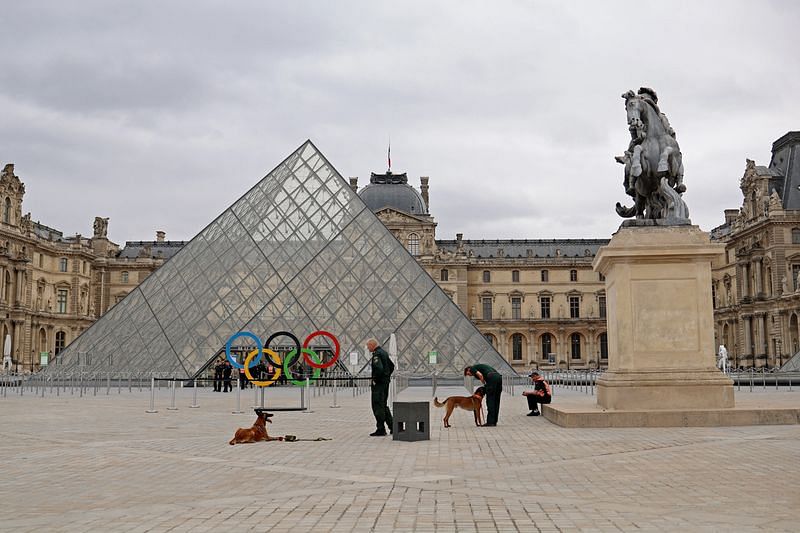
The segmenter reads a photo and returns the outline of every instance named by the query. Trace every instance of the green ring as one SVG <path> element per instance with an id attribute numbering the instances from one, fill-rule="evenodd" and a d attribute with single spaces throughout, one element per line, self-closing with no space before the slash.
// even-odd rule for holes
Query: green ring
<path id="1" fill-rule="evenodd" d="M 284 358 L 283 365 L 284 374 L 289 382 L 296 386 L 305 386 L 305 381 L 294 380 L 293 375 L 289 367 L 293 358 L 297 356 L 297 350 L 295 349 L 288 353 Z M 306 348 L 302 348 L 302 352 L 307 354 L 313 358 L 318 365 L 322 363 L 321 357 L 317 355 L 314 351 Z M 312 379 L 318 379 L 321 374 L 321 368 L 314 368 L 312 375 Z"/>

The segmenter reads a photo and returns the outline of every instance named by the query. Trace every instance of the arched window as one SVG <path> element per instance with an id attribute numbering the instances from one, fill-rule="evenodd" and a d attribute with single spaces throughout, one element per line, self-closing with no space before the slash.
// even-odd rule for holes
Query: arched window
<path id="1" fill-rule="evenodd" d="M 517 283 L 520 281 L 520 275 L 519 270 L 513 270 L 512 273 L 512 282 Z"/>
<path id="2" fill-rule="evenodd" d="M 11 223 L 11 202 L 10 198 L 6 197 L 4 201 L 3 222 L 9 224 Z"/>
<path id="3" fill-rule="evenodd" d="M 542 270 L 541 273 L 541 282 L 548 282 L 549 278 L 549 274 L 548 270 Z"/>
<path id="4" fill-rule="evenodd" d="M 440 281 L 448 281 L 449 279 L 449 273 L 447 269 L 441 269 L 440 274 Z"/>
<path id="5" fill-rule="evenodd" d="M 599 337 L 600 343 L 600 360 L 608 360 L 608 340 L 607 333 L 603 332 Z"/>
<path id="6" fill-rule="evenodd" d="M 62 272 L 67 272 L 68 266 L 68 262 L 67 258 L 60 258 L 59 261 L 59 271 Z"/>
<path id="7" fill-rule="evenodd" d="M 794 244 L 800 244 L 800 228 L 794 228 L 791 230 L 792 242 Z"/>
<path id="8" fill-rule="evenodd" d="M 581 337 L 579 333 L 573 333 L 570 338 L 571 344 L 571 359 L 581 359 Z"/>
<path id="9" fill-rule="evenodd" d="M 496 339 L 494 335 L 489 333 L 484 334 L 484 336 L 487 341 L 488 342 L 494 347 L 496 347 Z"/>
<path id="10" fill-rule="evenodd" d="M 408 243 L 407 248 L 410 254 L 414 256 L 419 256 L 419 236 L 415 233 L 411 233 L 408 237 Z"/>
<path id="11" fill-rule="evenodd" d="M 122 273 L 121 271 L 121 282 L 124 283 L 128 283 L 129 281 L 129 274 L 127 271 L 123 271 Z"/>
<path id="12" fill-rule="evenodd" d="M 54 355 L 58 355 L 64 348 L 66 344 L 66 333 L 63 331 L 58 331 L 55 335 L 55 346 Z"/>
<path id="13" fill-rule="evenodd" d="M 521 334 L 517 333 L 512 336 L 512 359 L 515 361 L 522 361 L 523 337 Z"/>
<path id="14" fill-rule="evenodd" d="M 550 333 L 544 333 L 541 337 L 541 347 L 542 359 L 547 360 L 552 352 L 552 339 Z"/>
<path id="15" fill-rule="evenodd" d="M 488 283 L 491 282 L 491 272 L 488 270 L 484 270 L 483 273 L 483 281 L 484 283 Z"/>
<path id="16" fill-rule="evenodd" d="M 577 282 L 577 279 L 578 275 L 577 270 L 573 270 L 575 269 L 571 270 L 570 271 L 570 281 L 573 282 Z"/>

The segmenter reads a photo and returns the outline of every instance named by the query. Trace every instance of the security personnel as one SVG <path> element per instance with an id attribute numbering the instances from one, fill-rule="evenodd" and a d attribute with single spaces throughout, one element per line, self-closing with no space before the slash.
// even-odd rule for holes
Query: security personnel
<path id="1" fill-rule="evenodd" d="M 393 418 L 387 403 L 388 399 L 389 387 L 394 366 L 387 352 L 380 347 L 376 339 L 372 338 L 367 341 L 367 347 L 372 354 L 371 363 L 372 378 L 371 383 L 371 405 L 376 421 L 376 431 L 370 434 L 370 436 L 387 436 L 386 425 L 392 432 L 393 424 Z"/>
<path id="2" fill-rule="evenodd" d="M 500 398 L 502 391 L 502 375 L 492 367 L 485 364 L 475 364 L 464 369 L 464 375 L 476 377 L 484 384 L 486 391 L 487 412 L 486 427 L 496 427 L 499 416 Z"/>

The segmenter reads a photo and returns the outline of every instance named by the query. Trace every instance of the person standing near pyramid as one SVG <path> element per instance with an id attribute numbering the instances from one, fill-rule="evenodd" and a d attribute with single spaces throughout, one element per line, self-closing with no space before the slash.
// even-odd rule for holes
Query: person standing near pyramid
<path id="1" fill-rule="evenodd" d="M 500 398 L 502 391 L 502 376 L 497 370 L 490 366 L 485 364 L 475 364 L 464 369 L 464 375 L 475 377 L 483 383 L 486 389 L 487 417 L 485 427 L 496 427 L 499 416 Z"/>
<path id="2" fill-rule="evenodd" d="M 368 350 L 372 353 L 371 364 L 372 377 L 371 384 L 371 405 L 376 421 L 376 431 L 369 436 L 387 436 L 386 427 L 392 432 L 393 418 L 387 403 L 388 399 L 389 387 L 394 366 L 387 352 L 380 347 L 376 339 L 372 338 L 366 342 Z"/>

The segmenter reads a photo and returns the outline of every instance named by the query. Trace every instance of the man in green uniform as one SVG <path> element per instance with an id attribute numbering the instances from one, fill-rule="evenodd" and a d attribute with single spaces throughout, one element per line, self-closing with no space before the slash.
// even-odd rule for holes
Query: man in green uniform
<path id="1" fill-rule="evenodd" d="M 388 400 L 389 387 L 394 366 L 387 352 L 380 347 L 374 338 L 367 341 L 367 347 L 372 354 L 371 363 L 372 378 L 371 387 L 371 404 L 377 427 L 376 431 L 370 434 L 370 436 L 383 436 L 387 435 L 386 426 L 391 433 L 393 426 L 393 417 L 387 404 Z"/>
<path id="2" fill-rule="evenodd" d="M 475 364 L 464 369 L 464 375 L 476 377 L 484 384 L 486 392 L 487 414 L 487 418 L 484 426 L 492 427 L 497 425 L 499 415 L 500 399 L 502 391 L 502 376 L 491 366 L 484 364 Z"/>

